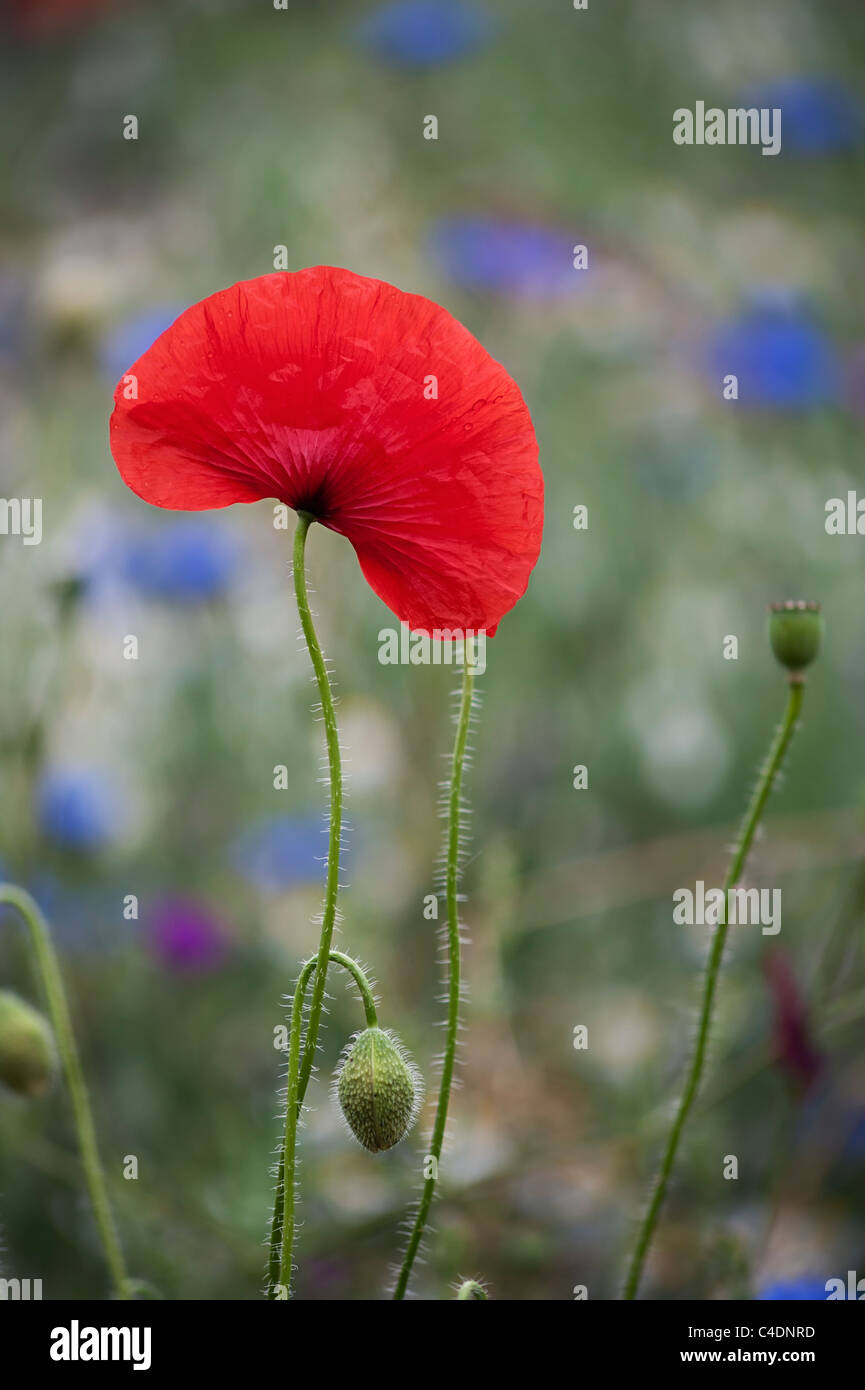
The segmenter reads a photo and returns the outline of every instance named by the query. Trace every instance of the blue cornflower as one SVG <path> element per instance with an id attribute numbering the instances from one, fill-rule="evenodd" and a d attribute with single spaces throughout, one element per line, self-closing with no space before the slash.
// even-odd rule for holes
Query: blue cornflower
<path id="1" fill-rule="evenodd" d="M 242 832 L 231 848 L 230 861 L 240 875 L 262 892 L 279 892 L 298 885 L 322 880 L 327 850 L 327 838 L 321 818 L 298 818 L 286 815 L 261 820 Z"/>
<path id="2" fill-rule="evenodd" d="M 202 517 L 168 523 L 131 534 L 126 541 L 122 562 L 122 577 L 144 596 L 186 602 L 201 602 L 219 596 L 227 590 L 233 578 L 239 555 L 238 544 L 233 534 L 221 526 Z"/>
<path id="3" fill-rule="evenodd" d="M 576 288 L 580 275 L 573 269 L 573 239 L 560 230 L 540 225 L 481 215 L 444 217 L 433 226 L 429 242 L 432 255 L 445 273 L 457 284 L 468 289 L 507 293 L 530 297 L 551 297 Z"/>
<path id="4" fill-rule="evenodd" d="M 780 1281 L 764 1286 L 758 1293 L 757 1301 L 793 1301 L 798 1300 L 827 1301 L 826 1280 L 813 1275 L 809 1275 L 786 1281 Z"/>
<path id="5" fill-rule="evenodd" d="M 831 402 L 838 394 L 839 368 L 833 345 L 814 320 L 793 301 L 780 297 L 765 296 L 754 300 L 739 317 L 722 325 L 711 340 L 709 356 L 714 380 L 733 373 L 738 379 L 739 403 L 744 407 L 792 410 L 813 408 Z"/>
<path id="6" fill-rule="evenodd" d="M 806 156 L 830 155 L 855 148 L 861 141 L 863 132 L 862 109 L 850 92 L 836 82 L 826 79 L 791 77 L 770 83 L 746 93 L 742 104 L 748 107 L 781 109 L 781 152 Z"/>
<path id="7" fill-rule="evenodd" d="M 82 852 L 96 851 L 116 839 L 119 825 L 120 800 L 116 787 L 101 770 L 83 765 L 66 765 L 46 769 L 40 777 L 36 791 L 36 806 L 38 822 L 45 837 L 64 849 Z"/>
<path id="8" fill-rule="evenodd" d="M 182 305 L 161 305 L 129 315 L 105 331 L 99 347 L 99 359 L 105 373 L 112 382 L 119 381 L 143 353 L 147 351 L 161 334 L 169 328 L 186 306 Z"/>
<path id="9" fill-rule="evenodd" d="M 430 67 L 453 60 L 475 49 L 488 39 L 494 30 L 494 24 L 484 11 L 456 0 L 399 0 L 377 10 L 360 23 L 356 31 L 361 43 L 382 59 L 394 65 L 412 68 Z"/>

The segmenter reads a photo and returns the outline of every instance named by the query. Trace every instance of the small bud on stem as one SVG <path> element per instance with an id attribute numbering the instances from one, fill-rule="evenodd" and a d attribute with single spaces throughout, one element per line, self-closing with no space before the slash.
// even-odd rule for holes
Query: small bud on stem
<path id="1" fill-rule="evenodd" d="M 408 1057 L 401 1043 L 393 1034 L 373 1026 L 358 1033 L 348 1046 L 335 1082 L 335 1091 L 344 1117 L 353 1134 L 368 1151 L 375 1153 L 391 1149 L 405 1137 L 417 1117 L 423 1089 L 419 1071 Z"/>
<path id="2" fill-rule="evenodd" d="M 36 1009 L 13 993 L 0 990 L 0 1081 L 15 1093 L 32 1098 L 44 1096 L 49 1090 L 56 1076 L 58 1063 L 55 1039 L 48 1021 Z"/>
<path id="3" fill-rule="evenodd" d="M 818 654 L 823 632 L 824 623 L 819 603 L 802 600 L 788 600 L 770 605 L 769 633 L 772 649 L 778 661 L 790 671 L 796 675 L 814 662 Z"/>

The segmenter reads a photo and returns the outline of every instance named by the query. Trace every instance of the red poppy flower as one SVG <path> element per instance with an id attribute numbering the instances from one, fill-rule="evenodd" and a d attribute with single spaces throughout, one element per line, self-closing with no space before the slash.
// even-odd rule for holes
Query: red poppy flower
<path id="1" fill-rule="evenodd" d="M 198 510 L 273 497 L 350 539 L 369 584 L 397 616 L 417 630 L 458 628 L 493 633 L 501 616 L 521 598 L 539 553 L 543 514 L 543 485 L 529 412 L 514 381 L 460 323 L 433 302 L 339 268 L 318 267 L 294 273 L 275 273 L 235 285 L 188 309 L 138 361 L 116 389 L 110 447 L 128 487 L 147 501 L 161 507 Z"/>

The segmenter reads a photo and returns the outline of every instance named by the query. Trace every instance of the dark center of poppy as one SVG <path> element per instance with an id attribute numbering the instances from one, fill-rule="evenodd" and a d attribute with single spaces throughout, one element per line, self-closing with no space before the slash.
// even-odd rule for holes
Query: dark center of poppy
<path id="1" fill-rule="evenodd" d="M 326 485 L 323 481 L 315 486 L 297 493 L 291 499 L 290 504 L 296 511 L 307 514 L 316 520 L 321 521 L 325 519 L 329 510 L 329 502 Z"/>

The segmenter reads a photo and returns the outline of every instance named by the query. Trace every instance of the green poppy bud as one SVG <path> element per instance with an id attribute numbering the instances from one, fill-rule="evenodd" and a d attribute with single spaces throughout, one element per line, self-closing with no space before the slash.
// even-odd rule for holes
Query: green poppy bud
<path id="1" fill-rule="evenodd" d="M 792 672 L 798 672 L 811 664 L 817 656 L 823 631 L 823 619 L 819 603 L 802 600 L 789 600 L 771 605 L 769 630 L 772 649 L 778 661 Z"/>
<path id="2" fill-rule="evenodd" d="M 416 1120 L 423 1094 L 422 1077 L 394 1034 L 376 1027 L 369 1027 L 355 1035 L 344 1052 L 334 1088 L 342 1113 L 352 1133 L 367 1150 L 374 1153 L 390 1149 L 404 1138 Z"/>
<path id="3" fill-rule="evenodd" d="M 485 1285 L 478 1281 L 469 1279 L 461 1282 L 457 1289 L 456 1296 L 456 1301 L 488 1301 L 488 1294 Z"/>
<path id="4" fill-rule="evenodd" d="M 47 1020 L 34 1008 L 11 992 L 0 990 L 0 1081 L 14 1092 L 29 1097 L 40 1097 L 49 1090 L 57 1069 L 57 1056 L 53 1033 Z"/>

